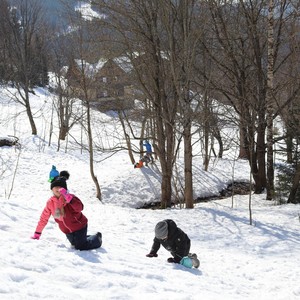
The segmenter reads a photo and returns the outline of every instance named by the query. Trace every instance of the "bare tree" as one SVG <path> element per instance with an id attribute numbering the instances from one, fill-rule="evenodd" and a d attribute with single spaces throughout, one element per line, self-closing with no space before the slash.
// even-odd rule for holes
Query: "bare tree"
<path id="1" fill-rule="evenodd" d="M 192 160 L 192 132 L 191 132 L 193 116 L 193 111 L 191 105 L 193 98 L 193 94 L 191 93 L 192 83 L 194 80 L 195 70 L 194 66 L 196 58 L 196 50 L 200 43 L 201 32 L 198 25 L 196 16 L 199 12 L 199 8 L 196 1 L 187 1 L 183 0 L 178 2 L 166 1 L 160 5 L 162 11 L 161 18 L 164 27 L 166 31 L 166 38 L 167 42 L 166 53 L 168 53 L 172 78 L 172 84 L 174 92 L 174 97 L 178 102 L 178 111 L 180 114 L 179 122 L 182 128 L 182 132 L 184 147 L 184 173 L 185 177 L 184 190 L 184 200 L 187 208 L 193 208 L 193 183 Z"/>
<path id="2" fill-rule="evenodd" d="M 172 173 L 175 156 L 174 157 L 175 145 L 175 125 L 178 102 L 178 98 L 174 97 L 174 91 L 171 87 L 170 64 L 166 58 L 167 42 L 165 41 L 166 31 L 161 19 L 163 13 L 162 6 L 165 6 L 165 1 L 140 1 L 132 0 L 127 2 L 121 1 L 98 1 L 100 9 L 104 11 L 107 15 L 106 19 L 102 21 L 102 26 L 105 26 L 111 30 L 111 37 L 115 44 L 122 45 L 123 50 L 131 60 L 140 89 L 149 103 L 153 114 L 154 125 L 156 130 L 155 134 L 154 149 L 159 159 L 162 171 L 161 198 L 161 207 L 165 208 L 171 206 L 172 192 Z"/>
<path id="3" fill-rule="evenodd" d="M 277 86 L 268 88 L 267 73 L 267 48 L 268 38 L 267 34 L 268 22 L 265 12 L 268 6 L 266 1 L 226 1 L 207 1 L 207 5 L 211 13 L 212 30 L 211 34 L 216 37 L 213 45 L 206 45 L 206 49 L 218 71 L 214 74 L 213 85 L 216 95 L 219 91 L 219 99 L 228 102 L 238 115 L 239 119 L 241 146 L 245 151 L 239 153 L 248 157 L 255 183 L 255 192 L 259 193 L 268 186 L 266 169 L 269 173 L 270 185 L 272 180 L 272 161 L 266 166 L 265 156 L 266 150 L 265 134 L 268 125 L 271 133 L 272 121 L 277 114 L 279 107 L 273 110 L 271 103 L 279 103 L 278 95 L 279 90 Z M 274 80 L 276 83 L 279 74 L 290 55 L 289 51 L 284 47 L 287 34 L 283 29 L 286 22 L 292 15 L 286 1 L 276 2 L 276 16 L 274 26 L 274 40 L 272 52 Z M 270 134 L 268 150 L 271 156 L 274 141 Z M 269 112 L 268 124 L 266 120 L 267 112 Z M 287 100 L 280 103 L 287 106 Z M 268 100 L 267 93 L 269 89 Z"/>
<path id="4" fill-rule="evenodd" d="M 0 81 L 2 81 L 7 82 L 11 77 L 12 71 L 13 73 L 12 67 L 9 62 L 9 42 L 12 37 L 12 33 L 10 29 L 8 16 L 10 15 L 10 7 L 8 1 L 4 0 L 0 2 Z"/>
<path id="5" fill-rule="evenodd" d="M 74 92 L 73 96 L 80 98 L 82 102 L 85 118 L 85 124 L 81 124 L 84 126 L 87 135 L 89 156 L 89 164 L 91 176 L 96 188 L 96 198 L 102 201 L 102 195 L 100 185 L 94 169 L 94 151 L 93 134 L 92 125 L 91 102 L 93 98 L 94 83 L 93 72 L 89 67 L 90 64 L 86 61 L 86 56 L 92 52 L 92 47 L 90 47 L 94 32 L 87 30 L 87 25 L 79 15 L 74 18 L 70 15 L 70 20 L 76 29 L 72 34 L 70 41 L 72 45 L 72 55 L 77 58 L 76 61 L 76 71 L 73 75 L 72 79 L 76 81 L 76 84 L 69 84 L 74 87 Z"/>
<path id="6" fill-rule="evenodd" d="M 41 71 L 41 61 L 43 60 L 39 54 L 43 52 L 46 36 L 42 8 L 39 1 L 35 0 L 19 0 L 14 2 L 14 7 L 4 16 L 6 23 L 9 27 L 10 34 L 8 36 L 7 45 L 9 62 L 13 71 L 10 78 L 15 83 L 18 93 L 14 98 L 14 99 L 25 107 L 27 115 L 29 119 L 33 135 L 37 135 L 37 130 L 31 108 L 29 95 L 32 91 L 32 88 L 38 83 L 38 72 L 44 72 L 44 70 Z"/>

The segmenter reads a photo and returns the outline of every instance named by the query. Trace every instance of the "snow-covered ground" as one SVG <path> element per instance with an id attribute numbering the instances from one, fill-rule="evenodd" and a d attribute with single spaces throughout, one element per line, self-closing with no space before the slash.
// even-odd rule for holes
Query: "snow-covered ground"
<path id="1" fill-rule="evenodd" d="M 95 198 L 95 188 L 90 175 L 88 155 L 69 141 L 67 153 L 63 143 L 59 152 L 54 136 L 48 147 L 51 95 L 37 89 L 31 100 L 39 133 L 33 137 L 24 109 L 9 99 L 6 91 L 0 89 L 0 136 L 14 135 L 20 138 L 21 147 L 0 147 L 0 238 L 1 244 L 0 267 L 0 299 L 154 299 L 300 299 L 300 287 L 298 283 L 300 275 L 300 263 L 299 205 L 290 205 L 277 206 L 265 200 L 265 195 L 252 195 L 253 225 L 249 225 L 249 196 L 241 196 L 197 204 L 193 210 L 176 208 L 161 210 L 135 209 L 143 204 L 159 199 L 160 191 L 159 163 L 140 169 L 134 169 L 126 152 L 120 152 L 104 160 L 102 152 L 96 155 L 95 172 L 100 183 L 103 199 L 102 203 Z M 39 241 L 31 239 L 41 212 L 51 193 L 47 180 L 52 164 L 60 170 L 68 170 L 71 175 L 67 187 L 82 200 L 85 206 L 84 213 L 89 218 L 89 233 L 101 231 L 103 236 L 103 246 L 99 249 L 88 251 L 79 251 L 72 249 L 64 234 L 60 232 L 55 222 L 51 218 Z M 188 269 L 180 265 L 167 263 L 167 258 L 171 255 L 161 247 L 157 258 L 149 258 L 145 256 L 151 248 L 156 223 L 166 218 L 171 218 L 188 234 L 192 242 L 191 251 L 197 253 L 201 263 L 200 269 Z M 201 197 L 216 193 L 230 182 L 234 170 L 235 178 L 246 180 L 250 177 L 247 161 L 233 161 L 229 158 L 215 161 L 208 172 L 202 171 L 202 161 L 195 158 L 194 185 L 195 196 Z M 80 131 L 74 128 L 71 135 L 79 137 Z M 99 113 L 100 118 L 109 118 Z"/>

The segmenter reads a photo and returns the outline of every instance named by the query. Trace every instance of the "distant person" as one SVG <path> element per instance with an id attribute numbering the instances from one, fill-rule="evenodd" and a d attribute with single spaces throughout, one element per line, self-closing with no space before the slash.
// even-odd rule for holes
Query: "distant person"
<path id="1" fill-rule="evenodd" d="M 151 162 L 152 164 L 154 160 L 152 155 L 153 151 L 152 153 L 152 147 L 148 140 L 146 140 L 143 145 L 144 146 L 146 147 L 146 155 L 149 159 Z"/>
<path id="2" fill-rule="evenodd" d="M 158 257 L 157 253 L 161 245 L 167 250 L 171 253 L 172 257 L 171 257 L 166 260 L 170 263 L 178 263 L 190 268 L 192 267 L 197 268 L 199 267 L 200 263 L 195 253 L 189 253 L 190 249 L 190 240 L 186 233 L 179 229 L 174 221 L 170 219 L 166 219 L 157 223 L 155 227 L 155 235 L 153 244 L 149 254 L 145 255 L 148 257 Z"/>
<path id="3" fill-rule="evenodd" d="M 102 235 L 99 231 L 97 234 L 88 236 L 87 233 L 88 220 L 82 212 L 84 207 L 83 204 L 79 198 L 72 194 L 68 193 L 66 181 L 69 179 L 69 175 L 68 171 L 62 171 L 51 183 L 50 188 L 54 195 L 48 200 L 42 213 L 34 234 L 31 238 L 39 240 L 43 230 L 47 224 L 51 214 L 58 225 L 61 231 L 66 234 L 66 237 L 74 248 L 80 250 L 86 250 L 95 249 L 101 247 L 102 241 Z"/>
<path id="4" fill-rule="evenodd" d="M 145 155 L 145 156 L 141 158 L 138 162 L 134 164 L 134 168 L 141 168 L 144 166 L 144 162 L 147 167 L 148 165 L 148 164 L 150 161 L 149 157 Z"/>
<path id="5" fill-rule="evenodd" d="M 134 168 L 142 168 L 143 166 L 143 162 L 141 158 L 139 161 L 134 164 Z"/>

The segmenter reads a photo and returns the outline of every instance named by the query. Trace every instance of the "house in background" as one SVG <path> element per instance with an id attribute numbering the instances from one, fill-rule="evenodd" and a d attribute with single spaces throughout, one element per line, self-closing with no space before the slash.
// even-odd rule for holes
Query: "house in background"
<path id="1" fill-rule="evenodd" d="M 119 110 L 132 108 L 134 102 L 133 83 L 131 80 L 131 75 L 132 69 L 131 65 L 126 58 L 116 58 L 112 59 L 100 59 L 97 63 L 93 65 L 84 62 L 84 67 L 76 60 L 71 62 L 65 75 L 68 82 L 69 89 L 73 91 L 73 95 L 81 99 L 83 95 L 83 78 L 84 78 L 90 104 L 102 111 L 113 110 Z"/>
<path id="2" fill-rule="evenodd" d="M 96 103 L 100 103 L 96 106 L 101 110 L 114 109 L 125 109 L 132 108 L 133 104 L 134 97 L 133 92 L 133 83 L 131 80 L 132 67 L 127 58 L 121 57 L 122 58 L 117 58 L 105 60 L 99 60 L 95 67 L 96 72 L 94 74 L 96 98 Z"/>

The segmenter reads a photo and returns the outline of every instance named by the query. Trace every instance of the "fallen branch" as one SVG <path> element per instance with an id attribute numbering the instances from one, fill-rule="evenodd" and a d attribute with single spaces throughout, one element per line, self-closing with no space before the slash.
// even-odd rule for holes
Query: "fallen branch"
<path id="1" fill-rule="evenodd" d="M 17 137 L 11 136 L 12 137 L 8 136 L 9 137 L 0 137 L 0 147 L 7 146 L 11 146 L 18 145 L 18 143 L 19 139 Z"/>

